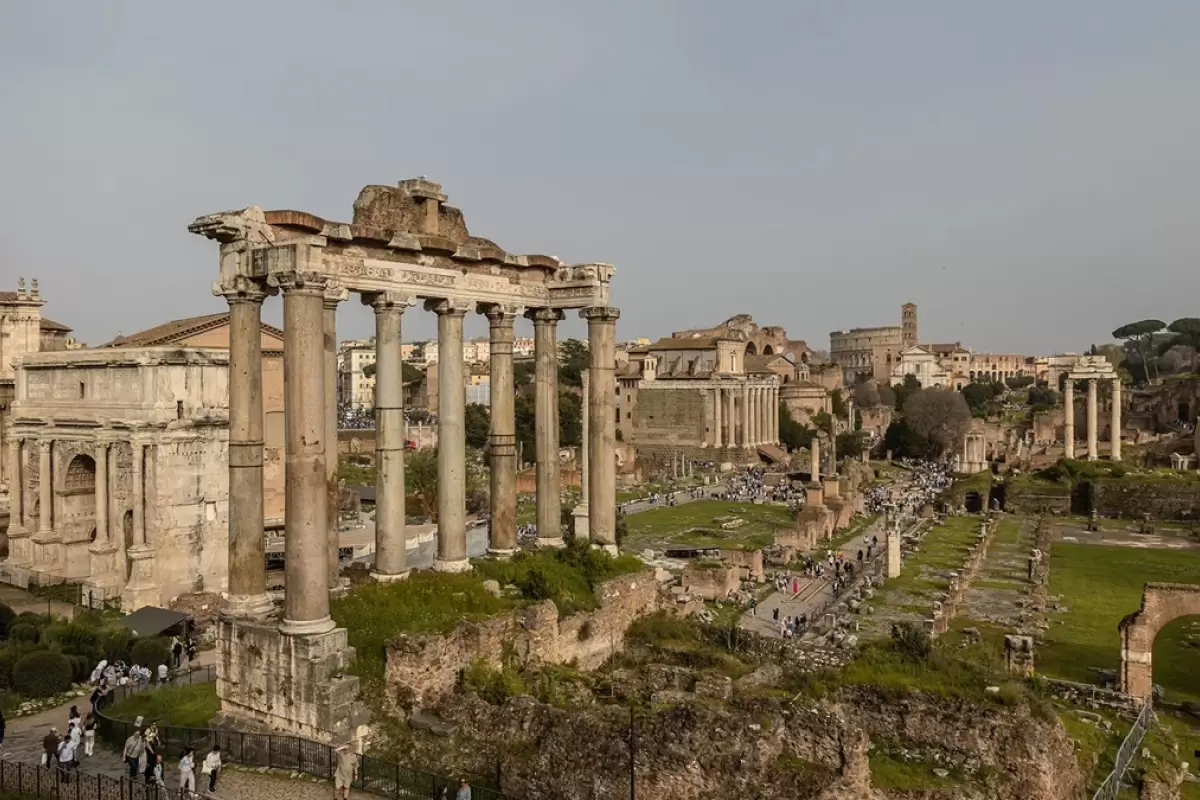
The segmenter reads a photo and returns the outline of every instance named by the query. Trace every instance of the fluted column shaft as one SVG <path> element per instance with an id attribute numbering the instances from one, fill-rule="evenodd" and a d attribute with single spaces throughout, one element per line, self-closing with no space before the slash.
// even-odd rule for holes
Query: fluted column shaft
<path id="1" fill-rule="evenodd" d="M 405 427 L 401 346 L 402 338 L 402 315 L 408 299 L 388 293 L 380 293 L 363 298 L 372 305 L 375 317 L 376 374 L 374 410 L 376 426 L 376 469 L 375 562 L 373 577 L 377 580 L 390 582 L 408 576 L 406 559 L 405 446 Z"/>
<path id="2" fill-rule="evenodd" d="M 1110 457 L 1112 461 L 1121 461 L 1122 394 L 1122 389 L 1120 377 L 1112 379 L 1111 436 L 1111 453 Z"/>
<path id="3" fill-rule="evenodd" d="M 1074 381 L 1068 376 L 1064 386 L 1063 398 L 1064 402 L 1064 454 L 1066 459 L 1074 459 L 1075 453 L 1074 393 Z"/>
<path id="4" fill-rule="evenodd" d="M 751 446 L 751 423 L 750 400 L 750 390 L 748 382 L 743 382 L 741 394 L 741 435 L 738 443 L 744 448 Z"/>
<path id="5" fill-rule="evenodd" d="M 223 288 L 230 312 L 229 425 L 228 459 L 229 463 L 228 538 L 228 593 L 227 612 L 232 616 L 244 618 L 264 618 L 274 609 L 266 591 L 264 524 L 265 511 L 264 490 L 264 425 L 261 334 L 261 310 L 266 294 L 264 289 L 246 280 Z"/>
<path id="6" fill-rule="evenodd" d="M 614 414 L 616 389 L 614 369 L 615 359 L 615 330 L 620 311 L 612 307 L 595 307 L 582 310 L 581 315 L 588 323 L 590 370 L 588 387 L 589 441 L 589 537 L 592 543 L 611 550 L 616 548 L 616 427 Z"/>
<path id="7" fill-rule="evenodd" d="M 96 529 L 95 546 L 108 546 L 110 537 L 109 522 L 109 494 L 108 485 L 109 463 L 108 458 L 109 444 L 106 440 L 97 442 L 95 450 L 95 513 Z"/>
<path id="8" fill-rule="evenodd" d="M 725 445 L 723 430 L 723 393 L 720 388 L 712 389 L 714 416 L 714 424 L 713 429 L 714 447 L 718 449 L 723 448 Z"/>
<path id="9" fill-rule="evenodd" d="M 534 321 L 535 372 L 536 518 L 538 545 L 543 546 L 561 546 L 563 542 L 561 530 L 561 483 L 558 458 L 559 431 L 558 414 L 558 353 L 556 335 L 557 322 L 562 318 L 562 312 L 556 309 L 534 309 L 525 315 Z"/>
<path id="10" fill-rule="evenodd" d="M 1098 425 L 1097 400 L 1097 379 L 1091 377 L 1087 383 L 1087 454 L 1088 460 L 1096 460 L 1098 456 L 1098 442 L 1097 429 Z"/>
<path id="11" fill-rule="evenodd" d="M 323 307 L 323 326 L 325 373 L 324 409 L 326 450 L 327 534 L 327 553 L 330 587 L 336 586 L 339 578 L 339 558 L 340 542 L 339 519 L 340 497 L 338 473 L 337 352 L 336 314 L 338 304 L 349 295 L 346 289 L 335 288 L 325 291 Z"/>
<path id="12" fill-rule="evenodd" d="M 438 482 L 437 486 L 438 540 L 434 570 L 452 572 L 466 571 L 470 568 L 467 556 L 465 496 L 466 478 L 465 455 L 465 396 L 463 346 L 464 317 L 470 304 L 447 300 L 428 300 L 425 307 L 438 314 L 438 380 L 439 402 L 438 427 Z"/>
<path id="13" fill-rule="evenodd" d="M 490 345 L 490 499 L 489 553 L 503 557 L 514 553 L 517 547 L 516 518 L 516 485 L 517 463 L 515 428 L 514 371 L 513 355 L 514 335 L 514 322 L 519 308 L 494 305 L 484 310 L 489 321 Z"/>
<path id="14" fill-rule="evenodd" d="M 25 529 L 24 500 L 24 486 L 25 478 L 23 466 L 23 449 L 24 439 L 13 436 L 9 442 L 10 469 L 8 474 L 9 480 L 10 514 L 10 531 L 13 525 L 21 529 Z"/>
<path id="15" fill-rule="evenodd" d="M 39 514 L 38 531 L 40 539 L 48 537 L 53 533 L 53 501 L 52 486 L 53 482 L 52 467 L 52 440 L 42 439 L 39 443 Z"/>
<path id="16" fill-rule="evenodd" d="M 285 585 L 284 618 L 280 631 L 292 635 L 322 634 L 335 628 L 330 616 L 328 547 L 327 432 L 325 413 L 324 305 L 325 281 L 319 273 L 299 272 L 276 276 L 283 294 L 284 324 L 285 432 Z"/>
<path id="17" fill-rule="evenodd" d="M 132 455 L 132 466 L 131 479 L 133 484 L 132 517 L 132 528 L 133 548 L 144 548 L 147 544 L 145 520 L 146 505 L 145 498 L 145 453 L 146 447 L 144 443 L 135 440 L 131 443 Z"/>

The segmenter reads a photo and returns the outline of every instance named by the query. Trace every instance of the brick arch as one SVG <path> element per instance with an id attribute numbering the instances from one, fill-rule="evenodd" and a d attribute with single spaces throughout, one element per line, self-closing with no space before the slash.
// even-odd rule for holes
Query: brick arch
<path id="1" fill-rule="evenodd" d="M 1180 617 L 1200 614 L 1200 585 L 1164 583 L 1149 583 L 1144 586 L 1141 608 L 1122 619 L 1118 626 L 1122 636 L 1121 665 L 1121 690 L 1135 698 L 1148 698 L 1153 692 L 1152 667 L 1152 654 L 1154 642 L 1160 630 L 1171 621 Z"/>

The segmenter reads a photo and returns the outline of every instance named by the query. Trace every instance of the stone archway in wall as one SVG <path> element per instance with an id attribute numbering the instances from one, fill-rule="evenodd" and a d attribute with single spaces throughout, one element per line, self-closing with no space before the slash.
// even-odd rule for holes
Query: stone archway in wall
<path id="1" fill-rule="evenodd" d="M 774 355 L 774 350 L 770 344 L 766 344 L 763 348 L 762 355 Z"/>
<path id="2" fill-rule="evenodd" d="M 1121 662 L 1121 690 L 1134 698 L 1148 698 L 1153 690 L 1152 655 L 1155 639 L 1162 628 L 1173 620 L 1183 616 L 1200 615 L 1200 584 L 1147 583 L 1144 588 L 1141 608 L 1123 619 L 1118 626 L 1122 637 Z"/>
<path id="3" fill-rule="evenodd" d="M 63 577 L 78 579 L 90 576 L 89 537 L 95 528 L 96 506 L 96 463 L 91 455 L 77 451 L 74 447 L 64 447 L 64 456 L 70 459 L 58 485 L 58 497 L 61 525 L 57 526 L 62 537 Z"/>
<path id="4" fill-rule="evenodd" d="M 752 356 L 757 355 L 757 350 L 753 342 L 749 342 L 746 347 L 745 355 Z"/>

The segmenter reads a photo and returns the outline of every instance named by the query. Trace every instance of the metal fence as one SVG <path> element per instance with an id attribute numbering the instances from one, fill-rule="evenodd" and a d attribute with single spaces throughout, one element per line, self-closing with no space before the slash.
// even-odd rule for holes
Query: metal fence
<path id="1" fill-rule="evenodd" d="M 0 758 L 0 797 L 33 797 L 51 800 L 170 800 L 181 795 L 181 791 L 171 791 L 148 785 L 139 780 L 117 779 L 102 775 L 92 775 L 59 768 L 52 768 L 22 763 Z"/>
<path id="2" fill-rule="evenodd" d="M 247 766 L 286 770 L 332 781 L 338 758 L 335 747 L 295 736 L 251 733 L 220 729 L 173 726 L 168 721 L 146 719 L 145 724 L 156 722 L 162 753 L 179 754 L 186 747 L 194 747 L 200 756 L 215 746 L 220 746 L 222 760 Z M 362 754 L 354 787 L 368 793 L 397 800 L 436 800 L 444 787 L 452 797 L 457 787 L 457 779 L 431 774 Z M 152 684 L 148 687 L 126 686 L 116 688 L 100 701 L 95 711 L 97 740 L 121 750 L 126 740 L 136 729 L 132 722 L 113 719 L 104 711 L 113 704 L 132 694 L 160 687 Z M 215 667 L 206 667 L 180 676 L 171 683 L 177 685 L 215 681 Z M 472 800 L 516 800 L 491 788 L 472 783 Z"/>
<path id="3" fill-rule="evenodd" d="M 1118 750 L 1113 770 L 1109 774 L 1093 796 L 1093 800 L 1117 800 L 1120 791 L 1122 778 L 1136 754 L 1145 734 L 1154 721 L 1153 701 L 1148 697 L 1131 730 Z"/>

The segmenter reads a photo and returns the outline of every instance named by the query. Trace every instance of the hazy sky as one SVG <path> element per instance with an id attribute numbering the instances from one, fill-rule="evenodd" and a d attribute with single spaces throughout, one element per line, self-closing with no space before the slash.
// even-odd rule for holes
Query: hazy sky
<path id="1" fill-rule="evenodd" d="M 209 288 L 217 270 L 216 245 L 186 233 L 198 214 L 247 205 L 304 210 L 345 221 L 360 187 L 424 174 L 441 183 L 474 232 L 510 250 L 616 264 L 614 303 L 622 309 L 621 339 L 713 324 L 740 311 L 825 349 L 833 329 L 898 323 L 901 302 L 918 302 L 922 338 L 999 351 L 1047 352 L 1081 348 L 1134 318 L 1200 316 L 1200 3 L 1195 0 L 865 1 L 547 0 L 543 2 L 338 2 L 29 2 L 0 0 L 0 288 L 13 289 L 18 275 L 40 277 L 46 315 L 71 325 L 90 344 L 174 318 L 222 310 Z M 338 317 L 342 337 L 369 334 L 370 312 L 356 303 Z M 405 339 L 432 335 L 434 316 L 414 309 L 405 315 Z M 584 331 L 573 317 L 566 335 Z"/>

